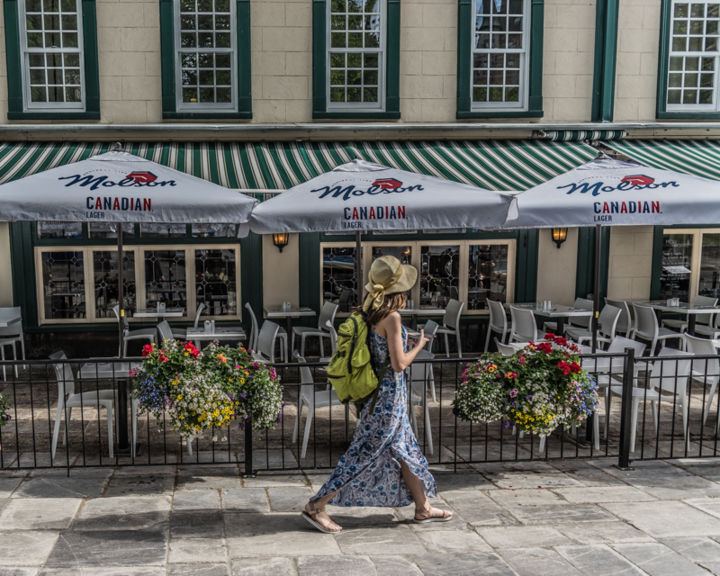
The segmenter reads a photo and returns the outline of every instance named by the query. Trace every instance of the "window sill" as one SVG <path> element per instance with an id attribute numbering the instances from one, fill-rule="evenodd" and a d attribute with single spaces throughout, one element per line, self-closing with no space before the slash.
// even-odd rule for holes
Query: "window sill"
<path id="1" fill-rule="evenodd" d="M 55 111 L 41 112 L 37 111 L 27 112 L 8 111 L 7 116 L 8 120 L 100 120 L 100 111 L 84 112 L 73 112 Z"/>
<path id="2" fill-rule="evenodd" d="M 252 119 L 252 111 L 234 112 L 183 112 L 163 111 L 163 119 L 170 120 L 179 119 Z"/>
<path id="3" fill-rule="evenodd" d="M 532 110 L 528 111 L 499 111 L 495 112 L 463 111 L 457 111 L 456 116 L 457 119 L 466 119 L 505 118 L 509 119 L 518 118 L 542 118 L 545 113 L 541 110 Z"/>
<path id="4" fill-rule="evenodd" d="M 349 120 L 356 119 L 363 119 L 367 120 L 376 119 L 380 120 L 395 119 L 401 119 L 400 111 L 391 111 L 343 112 L 313 111 L 313 119 L 345 119 Z"/>

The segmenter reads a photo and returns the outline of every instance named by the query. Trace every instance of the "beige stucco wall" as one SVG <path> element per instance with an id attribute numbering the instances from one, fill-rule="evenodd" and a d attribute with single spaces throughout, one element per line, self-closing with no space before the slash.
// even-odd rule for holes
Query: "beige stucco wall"
<path id="1" fill-rule="evenodd" d="M 653 238 L 653 228 L 649 226 L 625 226 L 611 228 L 609 261 L 608 268 L 608 297 L 612 299 L 622 299 L 639 300 L 649 298 L 651 281 Z"/>
<path id="2" fill-rule="evenodd" d="M 290 234 L 288 244 L 281 253 L 272 243 L 272 235 L 263 235 L 262 239 L 263 277 L 263 302 L 265 306 L 279 305 L 284 301 L 289 301 L 294 305 L 299 305 L 299 242 L 297 234 Z"/>
<path id="3" fill-rule="evenodd" d="M 647 121 L 656 119 L 656 95 L 658 64 L 660 17 L 660 0 L 634 0 L 619 3 L 618 26 L 618 46 L 616 70 L 615 116 L 614 120 L 618 122 Z"/>
<path id="4" fill-rule="evenodd" d="M 576 262 L 578 242 L 578 228 L 569 228 L 567 240 L 558 248 L 551 238 L 551 232 L 545 229 L 539 230 L 537 285 L 537 300 L 550 300 L 555 303 L 571 305 L 575 299 L 576 277 Z"/>
<path id="5" fill-rule="evenodd" d="M 13 306 L 12 282 L 11 265 L 9 229 L 8 223 L 0 223 L 0 307 Z"/>

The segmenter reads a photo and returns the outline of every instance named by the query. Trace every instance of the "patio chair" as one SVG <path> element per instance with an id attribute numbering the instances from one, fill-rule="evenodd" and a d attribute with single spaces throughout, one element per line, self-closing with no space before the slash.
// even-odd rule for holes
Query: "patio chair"
<path id="1" fill-rule="evenodd" d="M 321 388 L 317 388 L 313 378 L 312 370 L 306 364 L 305 358 L 296 353 L 294 356 L 299 365 L 300 379 L 300 386 L 297 409 L 297 414 L 292 436 L 292 444 L 296 443 L 298 438 L 303 407 L 307 407 L 307 415 L 305 421 L 302 444 L 300 454 L 301 459 L 306 456 L 308 442 L 311 430 L 312 422 L 316 409 L 321 408 L 342 405 L 335 391 L 329 383 Z"/>
<path id="2" fill-rule="evenodd" d="M 127 356 L 127 352 L 128 342 L 138 340 L 145 341 L 149 343 L 156 343 L 157 331 L 155 327 L 141 328 L 130 330 L 126 316 L 122 319 L 123 333 L 122 342 L 119 346 L 118 356 L 120 354 L 120 345 L 121 347 L 122 355 L 123 357 Z M 119 305 L 115 305 L 112 309 L 119 324 L 121 320 L 119 310 Z"/>
<path id="3" fill-rule="evenodd" d="M 250 303 L 246 301 L 245 307 L 249 314 L 251 319 L 251 330 L 248 343 L 249 349 L 255 351 L 258 346 L 258 341 L 259 331 L 257 318 Z M 283 362 L 287 361 L 288 355 L 288 344 L 287 331 L 283 327 L 278 325 L 278 332 L 276 338 L 280 345 L 280 357 Z"/>
<path id="4" fill-rule="evenodd" d="M 171 327 L 173 335 L 176 339 L 187 340 L 187 328 L 175 327 Z M 206 306 L 204 303 L 198 303 L 196 309 L 193 326 L 194 328 L 198 328 L 200 318 Z"/>
<path id="5" fill-rule="evenodd" d="M 605 297 L 605 305 L 611 305 L 622 310 L 616 326 L 616 332 L 621 334 L 626 337 L 629 337 L 633 329 L 633 317 L 631 307 L 627 301 L 619 300 L 612 300 Z"/>
<path id="6" fill-rule="evenodd" d="M 24 341 L 24 336 L 22 322 L 22 318 L 14 322 L 9 322 L 7 327 L 0 328 L 0 362 L 5 362 L 5 348 L 9 346 L 12 347 L 13 356 L 13 360 L 18 360 L 17 345 L 18 343 L 20 346 L 22 360 L 26 360 Z M 21 318 L 21 307 L 13 307 L 12 310 L 17 317 Z M 3 380 L 7 380 L 6 368 L 3 363 Z M 18 377 L 18 365 L 14 364 L 15 379 Z"/>
<path id="7" fill-rule="evenodd" d="M 423 326 L 424 335 L 429 339 L 424 349 L 420 353 L 419 357 L 424 354 L 430 354 L 434 357 L 432 350 L 437 337 L 437 333 L 440 328 L 437 322 L 433 320 L 428 320 Z M 431 394 L 433 402 L 437 401 L 436 396 L 436 392 L 434 378 L 434 374 L 432 370 L 430 370 L 428 376 L 428 381 L 430 386 Z M 408 337 L 419 337 L 419 331 L 407 330 Z"/>
<path id="8" fill-rule="evenodd" d="M 500 334 L 499 342 L 503 343 L 505 342 L 506 336 L 510 331 L 504 307 L 502 302 L 488 299 L 487 302 L 489 310 L 489 318 L 485 343 L 484 352 L 488 352 L 489 345 L 492 333 L 496 332 Z"/>
<path id="9" fill-rule="evenodd" d="M 716 313 L 712 312 L 705 314 L 699 314 L 695 315 L 695 332 L 698 333 L 700 327 L 707 329 L 715 326 Z M 663 318 L 662 322 L 662 326 L 667 327 L 682 333 L 686 331 L 688 327 L 688 315 L 683 318 Z M 718 298 L 696 295 L 693 300 L 693 306 L 714 307 L 718 304 Z"/>
<path id="10" fill-rule="evenodd" d="M 677 339 L 681 342 L 683 337 L 681 333 L 665 328 L 659 327 L 656 314 L 652 307 L 640 304 L 634 303 L 632 304 L 635 314 L 635 326 L 632 338 L 637 339 L 638 337 L 651 343 L 648 350 L 650 355 L 654 355 L 656 346 L 658 342 L 662 343 L 668 340 Z"/>
<path id="11" fill-rule="evenodd" d="M 160 344 L 166 340 L 170 341 L 175 340 L 172 329 L 170 325 L 167 320 L 162 320 L 156 327 L 158 335 L 160 340 Z"/>
<path id="12" fill-rule="evenodd" d="M 707 397 L 706 405 L 703 411 L 703 416 L 702 421 L 705 426 L 720 379 L 720 358 L 718 355 L 716 347 L 712 340 L 707 339 L 685 334 L 685 340 L 686 350 L 690 353 L 697 356 L 704 356 L 709 358 L 701 360 L 693 360 L 691 374 L 693 379 L 702 383 L 711 387 Z M 720 426 L 720 417 L 717 418 L 716 427 Z"/>
<path id="13" fill-rule="evenodd" d="M 527 345 L 529 342 L 515 342 L 507 344 L 504 344 L 495 337 L 494 341 L 499 353 L 503 355 L 508 357 L 512 356 Z"/>
<path id="14" fill-rule="evenodd" d="M 462 359 L 462 352 L 460 330 L 460 318 L 465 304 L 456 299 L 450 299 L 446 307 L 441 326 L 437 330 L 438 335 L 443 334 L 446 356 L 449 357 L 449 335 L 454 334 L 456 339 L 458 353 L 458 357 Z M 424 325 L 421 327 L 424 329 Z"/>
<path id="15" fill-rule="evenodd" d="M 565 333 L 570 327 L 583 328 L 589 331 L 590 325 L 591 317 L 587 316 L 582 317 L 570 317 L 567 324 L 565 326 Z M 588 309 L 592 311 L 594 304 L 592 300 L 585 298 L 576 298 L 573 305 L 573 308 L 580 309 Z M 554 321 L 545 321 L 543 324 L 544 333 L 552 332 L 553 333 L 557 332 L 558 328 L 558 323 Z"/>
<path id="16" fill-rule="evenodd" d="M 683 431 L 685 444 L 689 445 L 690 437 L 688 424 L 689 398 L 687 391 L 687 385 L 691 372 L 691 354 L 680 350 L 668 348 L 662 348 L 652 364 L 646 388 L 633 386 L 632 393 L 632 410 L 630 428 L 630 451 L 635 452 L 639 406 L 640 402 L 651 401 L 655 434 L 658 432 L 658 412 L 660 408 L 660 402 L 665 401 L 679 404 L 683 422 Z M 610 390 L 611 395 L 622 396 L 622 385 L 611 385 Z M 669 356 L 687 356 L 687 358 L 673 359 L 664 359 Z"/>
<path id="17" fill-rule="evenodd" d="M 616 333 L 618 320 L 622 312 L 620 308 L 606 304 L 599 315 L 598 322 L 598 326 L 597 343 L 603 342 L 609 344 L 614 338 Z M 592 331 L 587 328 L 583 328 L 576 326 L 568 326 L 565 330 L 565 334 L 570 338 L 580 344 L 584 344 L 592 341 Z"/>
<path id="18" fill-rule="evenodd" d="M 280 327 L 277 323 L 269 320 L 265 320 L 262 325 L 258 333 L 256 347 L 253 351 L 254 358 L 260 361 L 274 363 L 275 361 L 275 349 Z"/>
<path id="19" fill-rule="evenodd" d="M 105 409 L 107 422 L 107 437 L 109 457 L 114 458 L 113 416 L 117 400 L 117 391 L 112 389 L 106 390 L 91 389 L 76 393 L 74 375 L 64 351 L 58 351 L 49 356 L 50 360 L 55 360 L 54 368 L 58 387 L 58 399 L 51 443 L 51 457 L 54 461 L 62 418 L 65 417 L 65 425 L 63 429 L 63 445 L 67 445 L 67 430 L 70 425 L 72 409 L 77 408 L 83 409 L 88 408 Z M 138 403 L 136 399 L 132 397 L 131 404 L 132 435 L 131 440 L 131 457 L 134 458 L 136 453 L 137 423 L 137 413 Z"/>
<path id="20" fill-rule="evenodd" d="M 430 385 L 433 399 L 435 402 L 434 387 L 434 379 L 432 363 L 431 360 L 435 357 L 432 353 L 422 350 L 418 355 L 415 362 L 410 365 L 408 376 L 408 394 L 410 406 L 410 414 L 411 424 L 417 438 L 418 434 L 417 420 L 414 407 L 422 407 L 424 416 L 424 431 L 428 453 L 432 455 L 434 450 L 429 408 L 425 392 L 427 385 Z M 427 362 L 421 362 L 416 360 L 427 360 Z"/>
<path id="21" fill-rule="evenodd" d="M 537 327 L 534 314 L 532 309 L 522 308 L 510 305 L 511 319 L 511 327 L 509 343 L 518 342 L 537 341 L 538 337 Z"/>
<path id="22" fill-rule="evenodd" d="M 295 353 L 295 339 L 297 335 L 300 339 L 300 348 L 299 352 L 301 357 L 305 357 L 305 343 L 308 338 L 315 337 L 319 339 L 320 352 L 320 356 L 324 358 L 324 338 L 330 338 L 330 334 L 327 328 L 327 322 L 334 323 L 335 318 L 339 305 L 336 303 L 325 301 L 319 314 L 317 327 L 295 326 L 292 329 L 291 342 L 291 348 Z"/>

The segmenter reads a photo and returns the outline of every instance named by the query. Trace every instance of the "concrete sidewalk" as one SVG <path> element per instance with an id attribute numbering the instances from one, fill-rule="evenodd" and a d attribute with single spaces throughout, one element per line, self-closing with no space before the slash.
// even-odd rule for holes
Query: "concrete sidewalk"
<path id="1" fill-rule="evenodd" d="M 611 575 L 642 574 L 676 576 L 720 574 L 720 459 L 640 462 L 630 471 L 619 471 L 610 460 L 484 464 L 456 473 L 435 469 L 441 503 L 456 511 L 456 520 L 446 524 L 416 525 L 410 522 L 413 507 L 398 509 L 331 509 L 345 531 L 336 537 L 313 531 L 298 515 L 305 502 L 326 478 L 326 474 L 263 475 L 250 479 L 240 479 L 237 467 L 169 467 L 72 470 L 69 479 L 64 471 L 0 472 L 0 575 L 35 575 L 150 576 L 169 575 L 218 576 L 255 574 L 292 575 L 380 574 L 385 575 Z"/>

